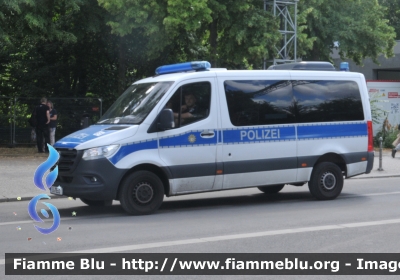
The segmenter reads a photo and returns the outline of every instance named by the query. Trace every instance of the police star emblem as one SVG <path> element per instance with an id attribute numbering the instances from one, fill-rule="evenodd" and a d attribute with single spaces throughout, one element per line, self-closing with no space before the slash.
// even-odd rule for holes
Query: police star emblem
<path id="1" fill-rule="evenodd" d="M 196 140 L 196 136 L 194 134 L 190 134 L 192 135 L 189 135 L 188 140 L 190 143 L 194 143 Z"/>

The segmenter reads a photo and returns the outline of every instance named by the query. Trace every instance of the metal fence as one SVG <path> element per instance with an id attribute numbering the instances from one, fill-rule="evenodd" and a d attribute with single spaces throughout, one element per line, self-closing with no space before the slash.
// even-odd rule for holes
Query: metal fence
<path id="1" fill-rule="evenodd" d="M 34 108 L 40 104 L 40 97 L 10 97 L 0 96 L 0 145 L 7 145 L 11 146 L 20 145 L 33 145 L 37 143 L 31 141 L 31 135 L 32 127 L 29 125 L 28 120 Z M 69 134 L 78 130 L 82 129 L 84 125 L 94 123 L 98 121 L 102 115 L 103 111 L 103 102 L 101 98 L 58 98 L 54 97 L 49 99 L 53 102 L 53 105 L 57 112 L 57 118 L 56 141 Z"/>

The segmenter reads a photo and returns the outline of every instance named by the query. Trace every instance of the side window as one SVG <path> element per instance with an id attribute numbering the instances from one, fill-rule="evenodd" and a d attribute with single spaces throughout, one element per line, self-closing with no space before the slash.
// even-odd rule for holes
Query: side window
<path id="1" fill-rule="evenodd" d="M 298 108 L 296 114 L 298 116 L 297 120 L 299 123 L 314 122 L 352 121 L 360 120 L 364 120 L 363 108 L 362 105 L 360 92 L 357 83 L 353 81 L 313 81 L 309 80 L 305 81 L 297 80 L 299 81 L 292 81 L 296 107 Z"/>
<path id="2" fill-rule="evenodd" d="M 295 119 L 293 112 L 293 102 L 292 87 L 290 81 L 268 80 L 226 80 L 224 84 L 225 91 L 231 123 L 235 126 L 246 126 L 261 125 L 280 124 L 293 123 Z"/>
<path id="3" fill-rule="evenodd" d="M 174 113 L 175 121 L 175 126 L 176 128 L 184 126 L 206 118 L 207 118 L 210 112 L 211 92 L 211 84 L 208 82 L 198 82 L 184 85 L 177 89 L 177 90 L 168 102 L 167 101 L 166 107 L 172 109 Z"/>

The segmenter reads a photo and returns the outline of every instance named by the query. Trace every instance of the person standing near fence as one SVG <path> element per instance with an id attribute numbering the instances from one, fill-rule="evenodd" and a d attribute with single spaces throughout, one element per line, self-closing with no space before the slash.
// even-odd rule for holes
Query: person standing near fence
<path id="1" fill-rule="evenodd" d="M 47 106 L 49 107 L 50 120 L 49 127 L 49 135 L 50 143 L 53 147 L 54 146 L 55 140 L 55 133 L 57 125 L 57 113 L 56 109 L 54 109 L 52 101 L 48 100 L 47 102 Z"/>
<path id="2" fill-rule="evenodd" d="M 38 153 L 44 153 L 44 152 L 48 153 L 49 151 L 47 145 L 49 142 L 50 144 L 49 136 L 50 110 L 48 106 L 47 105 L 47 98 L 42 98 L 41 100 L 41 104 L 36 107 L 36 122 L 37 120 L 36 129 L 36 134 Z M 43 144 L 43 140 L 44 138 L 44 142 Z M 43 147 L 44 145 L 44 149 L 43 151 Z"/>

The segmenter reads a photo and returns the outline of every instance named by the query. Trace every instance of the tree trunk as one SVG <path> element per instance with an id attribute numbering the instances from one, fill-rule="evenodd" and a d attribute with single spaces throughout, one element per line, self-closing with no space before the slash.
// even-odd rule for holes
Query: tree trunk
<path id="1" fill-rule="evenodd" d="M 209 24 L 210 36 L 209 40 L 210 46 L 210 62 L 212 66 L 213 67 L 217 67 L 218 56 L 217 49 L 218 43 L 217 38 L 218 40 L 218 35 L 217 20 L 215 19 Z"/>
<path id="2" fill-rule="evenodd" d="M 78 66 L 76 75 L 79 82 L 77 90 L 77 96 L 81 97 L 85 97 L 85 96 L 87 92 L 87 78 L 86 80 L 87 72 L 87 66 L 85 58 L 81 52 L 77 58 L 77 66 Z"/>
<path id="3" fill-rule="evenodd" d="M 314 41 L 313 48 L 310 53 L 311 60 L 314 61 L 319 61 L 320 59 L 320 53 L 319 48 L 317 44 L 317 42 L 316 44 Z"/>
<path id="4" fill-rule="evenodd" d="M 117 96 L 119 96 L 126 88 L 126 77 L 127 67 L 126 56 L 127 52 L 126 45 L 126 38 L 124 37 L 120 37 L 119 42 L 119 57 L 118 62 L 119 60 L 118 71 L 118 89 Z"/>

